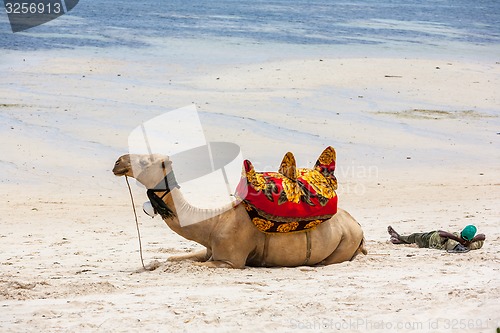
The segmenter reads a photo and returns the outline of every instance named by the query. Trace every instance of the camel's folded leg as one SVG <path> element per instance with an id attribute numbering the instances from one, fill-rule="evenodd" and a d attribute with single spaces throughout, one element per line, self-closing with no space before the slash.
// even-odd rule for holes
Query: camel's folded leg
<path id="1" fill-rule="evenodd" d="M 211 256 L 211 252 L 206 249 L 202 249 L 204 250 L 189 253 L 187 254 L 182 255 L 172 256 L 167 259 L 169 261 L 177 261 L 190 260 L 194 261 L 203 262 L 207 261 L 210 257 Z"/>
<path id="2" fill-rule="evenodd" d="M 367 254 L 367 252 L 364 246 L 364 239 L 362 239 L 358 246 L 354 248 L 353 243 L 346 240 L 342 241 L 332 254 L 329 255 L 326 259 L 321 262 L 322 265 L 327 265 L 339 263 L 346 261 L 353 260 L 356 256 L 356 255 L 360 253 Z"/>
<path id="3" fill-rule="evenodd" d="M 244 268 L 244 266 L 242 267 L 235 267 L 230 263 L 225 261 L 221 261 L 215 260 L 217 261 L 210 261 L 195 263 L 196 265 L 201 266 L 212 268 Z"/>

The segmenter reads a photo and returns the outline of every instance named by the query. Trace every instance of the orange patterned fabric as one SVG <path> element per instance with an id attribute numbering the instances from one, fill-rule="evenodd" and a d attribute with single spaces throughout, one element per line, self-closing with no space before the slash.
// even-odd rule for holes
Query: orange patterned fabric
<path id="1" fill-rule="evenodd" d="M 313 169 L 296 169 L 295 160 L 292 153 L 286 154 L 281 164 L 279 172 L 256 172 L 250 161 L 245 160 L 243 176 L 236 190 L 236 196 L 242 200 L 253 222 L 260 231 L 267 232 L 275 232 L 279 233 L 306 230 L 315 227 L 332 216 L 337 212 L 337 196 L 335 192 L 337 188 L 337 182 L 334 175 L 336 154 L 332 147 L 327 147 L 320 156 Z"/>

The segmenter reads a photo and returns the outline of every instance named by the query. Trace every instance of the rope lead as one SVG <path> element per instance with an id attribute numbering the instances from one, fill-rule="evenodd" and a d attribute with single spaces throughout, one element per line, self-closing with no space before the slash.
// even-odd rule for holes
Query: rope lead
<path id="1" fill-rule="evenodd" d="M 128 179 L 129 178 L 125 175 L 126 182 L 128 187 L 132 204 L 133 211 L 134 213 L 137 231 L 139 243 L 140 256 L 142 267 L 145 269 L 143 270 L 148 270 L 145 266 L 144 264 L 142 247 L 141 238 L 138 221 L 135 205 L 131 189 Z"/>

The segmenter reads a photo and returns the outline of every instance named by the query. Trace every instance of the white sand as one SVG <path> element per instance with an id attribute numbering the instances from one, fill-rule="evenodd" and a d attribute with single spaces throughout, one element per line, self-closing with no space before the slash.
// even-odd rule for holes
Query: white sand
<path id="1" fill-rule="evenodd" d="M 2 332 L 37 331 L 179 331 L 346 331 L 493 332 L 500 324 L 500 264 L 498 226 L 499 185 L 500 65 L 494 62 L 446 59 L 342 58 L 302 56 L 288 59 L 265 59 L 190 64 L 138 53 L 127 59 L 128 54 L 88 52 L 11 53 L 0 62 L 0 140 L 1 144 L 0 175 L 0 326 Z M 346 263 L 324 267 L 220 269 L 205 269 L 186 263 L 167 263 L 167 257 L 200 247 L 174 234 L 162 221 L 139 214 L 146 263 L 159 262 L 160 266 L 152 272 L 141 272 L 135 225 L 124 179 L 114 177 L 110 171 L 117 157 L 127 152 L 127 134 L 142 121 L 192 103 L 197 105 L 208 140 L 231 141 L 241 145 L 244 156 L 261 169 L 275 170 L 285 151 L 293 151 L 300 166 L 310 166 L 327 144 L 338 150 L 339 205 L 355 215 L 365 232 L 369 254 Z M 474 224 L 488 237 L 484 248 L 461 255 L 389 244 L 386 227 L 390 224 L 403 233 L 443 228 L 454 232 L 467 224 Z M 146 197 L 143 189 L 133 186 L 138 210 Z"/>

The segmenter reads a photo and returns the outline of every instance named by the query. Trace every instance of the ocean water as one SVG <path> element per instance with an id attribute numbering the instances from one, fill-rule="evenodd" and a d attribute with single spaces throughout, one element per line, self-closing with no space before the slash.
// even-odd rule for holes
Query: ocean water
<path id="1" fill-rule="evenodd" d="M 5 10 L 0 13 L 0 49 L 9 50 L 69 49 L 81 47 L 119 47 L 144 48 L 160 38 L 179 39 L 235 39 L 255 44 L 268 43 L 311 45 L 362 45 L 390 46 L 396 44 L 411 46 L 438 47 L 456 44 L 491 47 L 500 46 L 500 0 L 352 0 L 348 1 L 324 0 L 255 0 L 251 1 L 233 0 L 168 0 L 143 0 L 139 1 L 125 0 L 99 1 L 81 0 L 73 10 L 55 20 L 24 32 L 12 33 Z"/>

